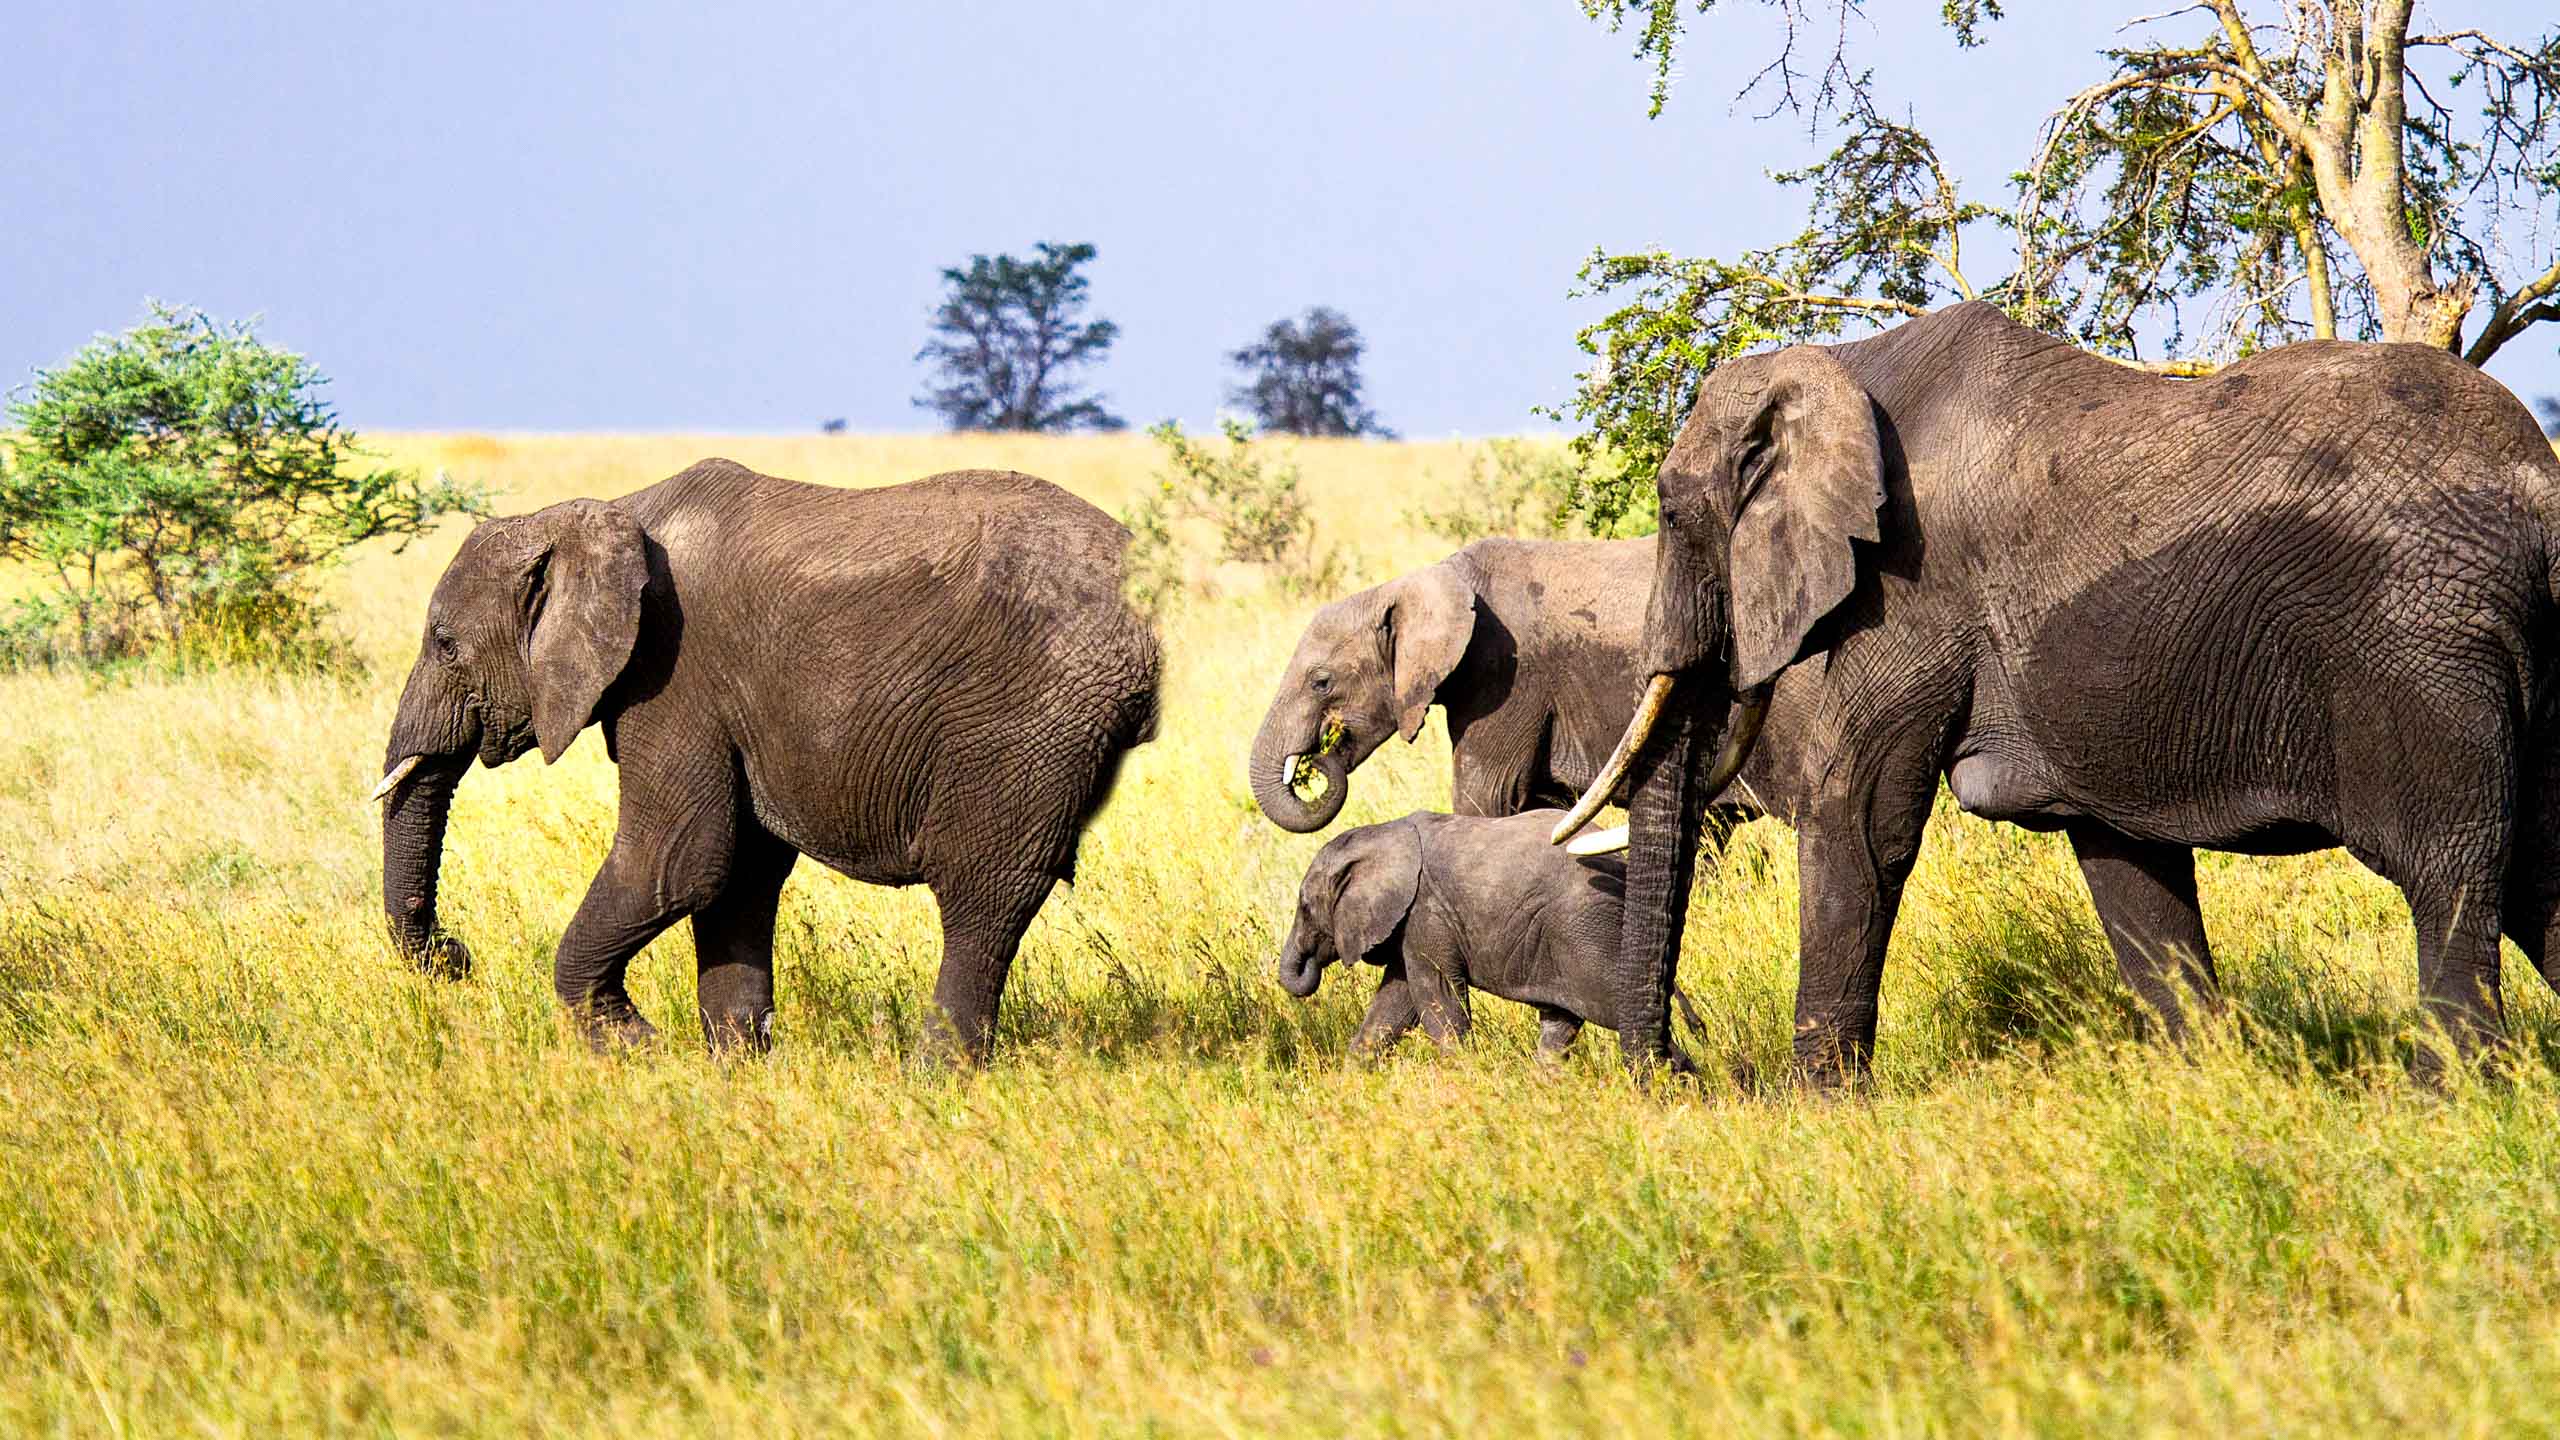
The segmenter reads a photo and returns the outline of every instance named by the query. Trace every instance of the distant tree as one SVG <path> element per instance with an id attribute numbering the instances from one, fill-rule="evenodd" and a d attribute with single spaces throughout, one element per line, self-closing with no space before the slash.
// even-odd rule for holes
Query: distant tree
<path id="1" fill-rule="evenodd" d="M 2560 396 L 2544 396 L 2537 401 L 2537 408 L 2543 418 L 2546 434 L 2560 439 Z"/>
<path id="2" fill-rule="evenodd" d="M 1060 432 L 1078 429 L 1117 430 L 1126 422 L 1106 409 L 1100 396 L 1082 391 L 1070 378 L 1072 372 L 1100 361 L 1118 336 L 1117 326 L 1109 320 L 1082 318 L 1089 301 L 1089 280 L 1079 271 L 1098 254 L 1094 245 L 1042 243 L 1034 258 L 974 255 L 967 267 L 941 271 L 948 292 L 935 313 L 931 337 L 916 357 L 935 366 L 938 382 L 914 401 L 918 407 L 935 410 L 953 430 Z"/>
<path id="3" fill-rule="evenodd" d="M 1230 402 L 1251 412 L 1265 431 L 1308 436 L 1392 435 L 1364 405 L 1359 363 L 1366 344 L 1354 324 L 1336 310 L 1316 305 L 1296 319 L 1284 318 L 1270 325 L 1260 340 L 1231 353 L 1230 359 L 1246 376 L 1246 382 L 1230 391 Z"/>
<path id="4" fill-rule="evenodd" d="M 842 417 L 834 417 L 822 421 L 819 428 L 821 433 L 827 435 L 840 435 L 848 432 L 848 421 Z"/>

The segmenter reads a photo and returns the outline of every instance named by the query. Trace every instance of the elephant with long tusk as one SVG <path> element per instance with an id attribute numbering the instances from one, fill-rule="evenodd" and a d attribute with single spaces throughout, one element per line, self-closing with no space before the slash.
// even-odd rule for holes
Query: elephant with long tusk
<path id="1" fill-rule="evenodd" d="M 1282 675 L 1247 759 L 1250 788 L 1268 819 L 1301 834 L 1331 825 L 1348 797 L 1352 774 L 1391 738 L 1415 739 L 1435 704 L 1443 710 L 1452 744 L 1452 811 L 1463 816 L 1505 817 L 1540 807 L 1574 807 L 1554 838 L 1569 839 L 1622 793 L 1645 740 L 1675 709 L 1670 679 L 1648 676 L 1640 659 L 1656 556 L 1655 541 L 1537 541 L 1502 538 L 1477 541 L 1431 566 L 1326 605 L 1311 618 Z M 1819 664 L 1787 669 L 1725 705 L 1718 725 L 1723 742 L 1697 789 L 1702 807 L 1693 846 L 1760 814 L 1793 823 L 1824 774 L 1831 751 Z M 2181 1034 L 2186 995 L 2211 992 L 2211 963 L 2190 882 L 2180 905 L 2139 872 L 2084 854 L 2084 870 L 2101 919 L 2120 954 L 2175 957 L 2178 991 L 2164 984 L 2141 992 L 2172 1032 Z M 1371 1021 L 1391 1040 L 1418 1021 L 1400 965 L 1387 963 Z M 1597 856 L 1628 848 L 1625 826 L 1573 839 L 1576 854 Z M 1298 793 L 1309 774 L 1323 781 L 1321 796 Z"/>
<path id="2" fill-rule="evenodd" d="M 1696 841 L 1727 766 L 1701 763 L 1739 693 L 1801 676 L 1820 773 L 1798 800 L 1802 954 L 1794 1040 L 1799 1068 L 1822 1084 L 1862 1077 L 1871 1061 L 1888 940 L 1942 778 L 1965 810 L 2070 837 L 2131 989 L 2174 1019 L 2177 986 L 2209 989 L 2191 849 L 2288 854 L 2340 845 L 2399 885 L 2412 908 L 2422 1004 L 2466 1048 L 2501 1036 L 2500 935 L 2560 980 L 2560 463 L 2528 412 L 2495 381 L 2437 348 L 2314 341 L 2264 352 L 2193 384 L 2125 369 L 1969 302 L 1846 345 L 1796 347 L 1724 363 L 1708 377 L 1658 476 L 1660 529 L 1638 664 L 1649 697 L 1560 841 L 1624 784 L 1631 820 L 1616 1003 L 1631 1064 L 1661 1057 Z"/>

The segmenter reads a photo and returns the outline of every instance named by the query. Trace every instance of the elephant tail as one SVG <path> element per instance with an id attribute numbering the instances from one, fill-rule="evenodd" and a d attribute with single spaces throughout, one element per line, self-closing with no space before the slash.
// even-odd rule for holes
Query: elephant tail
<path id="1" fill-rule="evenodd" d="M 1681 1016 L 1694 1034 L 1702 1041 L 1707 1038 L 1708 1032 L 1685 990 L 1675 983 L 1672 988 L 1672 994 Z"/>

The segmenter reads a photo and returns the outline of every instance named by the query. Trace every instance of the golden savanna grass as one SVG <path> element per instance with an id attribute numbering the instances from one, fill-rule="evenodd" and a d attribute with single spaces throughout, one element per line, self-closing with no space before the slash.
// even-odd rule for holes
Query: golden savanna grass
<path id="1" fill-rule="evenodd" d="M 0 1358 L 0 1431 L 123 1434 L 1789 1433 L 2547 1431 L 2560 1381 L 2560 1090 L 2542 1058 L 2560 1021 L 2540 979 L 2511 964 L 2508 993 L 2530 1056 L 2505 1079 L 2423 1093 L 2402 1077 L 2414 976 L 2398 894 L 2342 857 L 2204 861 L 2202 889 L 2240 1017 L 2183 1057 L 2137 1045 L 2077 875 L 2060 843 L 1942 813 L 1907 898 L 1889 977 L 1879 1085 L 1860 1100 L 1629 1087 L 1602 1033 L 1558 1073 L 1532 1068 L 1528 1013 L 1485 999 L 1472 1046 L 1446 1058 L 1415 1042 L 1374 1070 L 1342 1061 L 1368 982 L 1337 974 L 1308 1006 L 1278 991 L 1268 961 L 1314 838 L 1261 823 L 1242 787 L 1241 751 L 1308 608 L 1237 575 L 1166 624 L 1166 716 L 1025 944 L 989 1074 L 910 1070 L 938 946 L 925 893 L 868 889 L 804 865 L 784 902 L 777 1054 L 715 1064 L 693 1038 L 690 943 L 679 929 L 635 965 L 635 992 L 671 1037 L 659 1050 L 599 1059 L 561 1028 L 547 958 L 610 834 L 616 781 L 596 739 L 465 782 L 446 864 L 446 916 L 482 962 L 468 984 L 429 983 L 392 963 L 378 923 L 377 816 L 364 804 L 427 592 L 459 527 L 398 553 L 366 553 L 336 579 L 341 620 L 372 669 L 361 678 L 0 676 Z M 634 489 L 709 453 L 814 482 L 877 485 L 963 465 L 1030 469 L 1116 510 L 1151 483 L 1147 440 L 416 437 L 384 441 L 394 459 L 498 486 L 506 509 Z M 1746 828 L 1697 898 L 1684 972 L 1713 1032 L 1689 1040 L 1719 1071 L 1784 1055 L 1794 942 L 1793 838 L 1767 824 Z M 1457 444 L 1309 444 L 1296 449 L 1326 531 L 1372 583 L 1445 551 L 1404 517 L 1466 469 Z M 1418 747 L 1390 746 L 1358 776 L 1348 825 L 1447 803 L 1439 721 Z"/>

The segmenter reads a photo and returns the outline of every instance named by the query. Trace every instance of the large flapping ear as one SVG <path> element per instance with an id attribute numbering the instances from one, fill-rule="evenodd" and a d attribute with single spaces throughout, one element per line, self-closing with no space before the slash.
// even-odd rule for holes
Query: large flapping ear
<path id="1" fill-rule="evenodd" d="M 1404 741 L 1413 742 L 1423 725 L 1438 688 L 1459 665 L 1473 637 L 1475 591 L 1453 565 L 1443 561 L 1382 588 L 1385 603 L 1377 626 L 1387 664 L 1398 725 Z"/>
<path id="2" fill-rule="evenodd" d="M 1764 684 L 1800 656 L 1814 627 L 1849 596 L 1857 581 L 1852 539 L 1879 541 L 1878 513 L 1885 500 L 1882 448 L 1870 397 L 1828 350 L 1801 345 L 1772 355 L 1766 367 L 1767 386 L 1748 422 L 1729 567 L 1735 687 L 1745 691 Z"/>
<path id="3" fill-rule="evenodd" d="M 635 646 L 648 568 L 642 531 L 629 515 L 609 503 L 580 499 L 549 507 L 533 517 L 537 549 L 526 607 L 535 734 L 547 763 L 554 762 L 593 719 L 601 697 L 626 666 Z"/>
<path id="4" fill-rule="evenodd" d="M 1409 821 L 1397 821 L 1358 830 L 1336 842 L 1343 848 L 1337 863 L 1337 888 L 1332 909 L 1332 929 L 1336 952 L 1347 962 L 1356 963 L 1387 942 L 1408 915 L 1417 897 L 1421 851 L 1419 833 Z"/>

